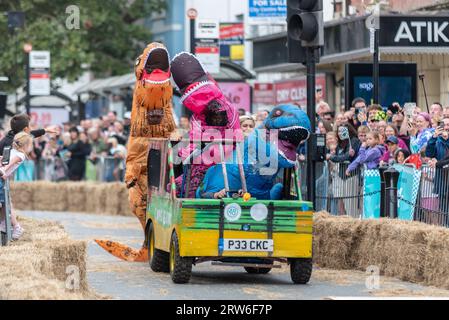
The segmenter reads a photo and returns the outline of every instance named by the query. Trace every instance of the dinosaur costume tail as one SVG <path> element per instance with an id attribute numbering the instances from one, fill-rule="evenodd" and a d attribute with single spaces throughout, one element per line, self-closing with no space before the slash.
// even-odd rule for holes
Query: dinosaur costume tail
<path id="1" fill-rule="evenodd" d="M 98 245 L 111 254 L 116 257 L 122 260 L 130 262 L 148 262 L 148 248 L 143 247 L 139 250 L 137 250 L 128 246 L 124 245 L 120 243 L 107 240 L 96 240 L 95 241 Z"/>

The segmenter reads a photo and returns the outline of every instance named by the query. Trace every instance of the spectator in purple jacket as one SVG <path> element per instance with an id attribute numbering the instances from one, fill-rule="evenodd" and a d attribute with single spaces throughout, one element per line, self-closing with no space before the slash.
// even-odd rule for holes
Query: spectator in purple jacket
<path id="1" fill-rule="evenodd" d="M 349 176 L 352 171 L 356 170 L 359 166 L 366 165 L 367 169 L 374 169 L 378 167 L 381 158 L 385 150 L 384 146 L 380 144 L 380 140 L 379 133 L 370 131 L 367 135 L 365 144 L 364 142 L 359 150 L 357 158 L 351 163 L 346 171 L 346 175 Z"/>

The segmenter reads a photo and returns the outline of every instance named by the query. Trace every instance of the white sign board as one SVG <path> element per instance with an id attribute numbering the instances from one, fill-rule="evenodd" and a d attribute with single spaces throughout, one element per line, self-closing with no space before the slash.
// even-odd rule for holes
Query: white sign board
<path id="1" fill-rule="evenodd" d="M 43 96 L 50 95 L 50 76 L 48 70 L 43 69 L 37 70 L 38 69 L 30 70 L 30 95 L 35 96 Z"/>
<path id="2" fill-rule="evenodd" d="M 29 62 L 30 68 L 38 68 L 49 69 L 50 67 L 50 52 L 48 51 L 31 51 L 29 54 Z"/>
<path id="3" fill-rule="evenodd" d="M 30 117 L 31 115 L 31 123 L 35 123 L 38 127 L 42 128 L 51 125 L 61 125 L 64 123 L 69 122 L 69 111 L 64 108 L 31 108 Z"/>
<path id="4" fill-rule="evenodd" d="M 220 35 L 220 28 L 219 21 L 217 20 L 197 20 L 196 23 L 195 38 L 198 39 L 219 39 Z"/>

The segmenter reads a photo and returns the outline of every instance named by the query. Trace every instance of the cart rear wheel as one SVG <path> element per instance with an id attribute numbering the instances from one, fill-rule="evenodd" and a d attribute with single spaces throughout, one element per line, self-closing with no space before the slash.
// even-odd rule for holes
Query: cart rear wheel
<path id="1" fill-rule="evenodd" d="M 249 267 L 244 267 L 245 271 L 250 274 L 268 274 L 271 270 L 273 268 L 267 268 Z"/>
<path id="2" fill-rule="evenodd" d="M 299 258 L 297 259 L 291 259 L 290 262 L 290 269 L 291 277 L 292 281 L 296 284 L 307 284 L 309 281 L 311 277 L 312 271 L 312 259 L 309 259 Z"/>
<path id="3" fill-rule="evenodd" d="M 155 248 L 155 235 L 154 230 L 152 222 L 149 227 L 148 234 L 147 245 L 148 243 L 148 256 L 149 264 L 151 268 L 154 272 L 169 272 L 169 254 L 161 250 Z"/>
<path id="4" fill-rule="evenodd" d="M 191 275 L 193 260 L 193 258 L 189 257 L 181 257 L 179 253 L 179 244 L 178 239 L 176 233 L 173 233 L 170 248 L 170 274 L 173 282 L 179 284 L 185 283 L 189 282 Z"/>

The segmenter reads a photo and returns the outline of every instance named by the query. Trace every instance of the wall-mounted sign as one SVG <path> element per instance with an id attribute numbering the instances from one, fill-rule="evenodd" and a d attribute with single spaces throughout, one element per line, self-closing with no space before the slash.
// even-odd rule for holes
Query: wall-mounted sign
<path id="1" fill-rule="evenodd" d="M 244 108 L 247 112 L 251 112 L 251 89 L 250 85 L 244 82 L 220 82 L 219 85 L 223 93 L 229 100 L 237 109 Z"/>
<path id="2" fill-rule="evenodd" d="M 449 47 L 449 22 L 447 16 L 381 16 L 380 21 L 380 45 L 386 47 L 395 47 L 399 46 L 416 47 Z M 382 30 L 386 30 L 389 32 L 382 32 Z"/>
<path id="3" fill-rule="evenodd" d="M 279 20 L 281 17 L 284 21 L 287 14 L 287 5 L 286 0 L 249 0 L 249 21 L 252 23 L 265 22 L 275 20 Z"/>
<path id="4" fill-rule="evenodd" d="M 35 124 L 39 127 L 43 128 L 52 125 L 61 125 L 69 121 L 69 111 L 64 108 L 36 108 L 32 107 L 30 115 L 31 119 L 31 123 Z"/>
<path id="5" fill-rule="evenodd" d="M 221 58 L 229 60 L 239 64 L 244 64 L 244 23 L 220 23 L 220 54 Z"/>
<path id="6" fill-rule="evenodd" d="M 269 83 L 255 83 L 253 93 L 253 103 L 256 104 L 260 104 L 272 106 L 275 104 L 274 85 L 275 84 Z"/>
<path id="7" fill-rule="evenodd" d="M 307 86 L 306 77 L 302 77 L 295 79 L 282 81 L 274 84 L 274 95 L 276 104 L 293 103 L 297 103 L 304 107 L 307 105 Z M 317 90 L 321 89 L 323 94 L 323 99 L 326 100 L 325 94 L 326 92 L 326 80 L 324 74 L 316 74 L 316 88 Z"/>

